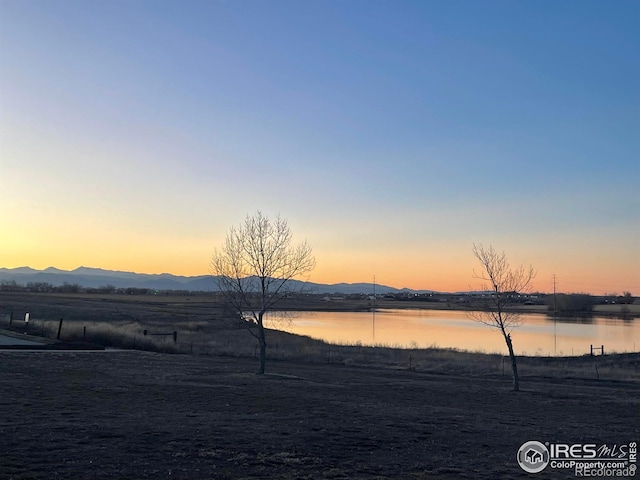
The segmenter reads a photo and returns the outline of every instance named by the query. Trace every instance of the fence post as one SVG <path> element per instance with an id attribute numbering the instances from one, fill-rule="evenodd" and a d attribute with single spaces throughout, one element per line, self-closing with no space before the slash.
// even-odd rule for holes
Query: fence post
<path id="1" fill-rule="evenodd" d="M 177 331 L 173 331 L 173 339 L 175 345 L 177 342 Z"/>
<path id="2" fill-rule="evenodd" d="M 9 328 L 11 328 L 13 319 L 13 311 L 10 312 Z"/>
<path id="3" fill-rule="evenodd" d="M 61 335 L 61 331 L 63 322 L 63 318 L 60 318 L 59 323 L 57 334 L 57 337 L 55 337 L 59 340 Z"/>
<path id="4" fill-rule="evenodd" d="M 594 356 L 594 351 L 600 350 L 602 356 L 603 354 L 604 356 L 604 345 L 602 345 L 599 347 L 593 347 L 593 345 L 590 345 L 590 355 L 593 356 Z"/>
<path id="5" fill-rule="evenodd" d="M 86 340 L 86 326 L 83 326 L 83 340 Z"/>

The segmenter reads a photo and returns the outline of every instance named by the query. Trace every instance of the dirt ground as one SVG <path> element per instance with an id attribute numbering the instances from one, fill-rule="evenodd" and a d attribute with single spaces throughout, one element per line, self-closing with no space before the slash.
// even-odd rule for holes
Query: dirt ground
<path id="1" fill-rule="evenodd" d="M 367 368 L 271 361 L 267 365 L 268 375 L 255 376 L 255 360 L 226 357 L 175 355 L 133 351 L 82 353 L 0 351 L 0 479 L 243 479 L 454 479 L 575 478 L 569 471 L 530 475 L 521 470 L 516 461 L 517 450 L 525 441 L 620 444 L 640 440 L 640 384 L 636 382 L 614 382 L 579 380 L 527 379 L 519 393 L 512 392 L 510 378 L 439 375 L 371 367 Z"/>

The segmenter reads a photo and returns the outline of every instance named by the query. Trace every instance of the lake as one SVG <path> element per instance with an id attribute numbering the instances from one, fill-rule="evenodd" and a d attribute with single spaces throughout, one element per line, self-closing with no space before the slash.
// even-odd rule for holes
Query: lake
<path id="1" fill-rule="evenodd" d="M 398 309 L 378 309 L 375 313 L 369 312 L 296 312 L 289 318 L 281 318 L 276 312 L 265 324 L 270 327 L 339 344 L 379 345 L 406 348 L 422 348 L 433 347 L 506 354 L 507 350 L 503 337 L 498 330 L 473 321 L 466 312 L 448 310 Z M 513 330 L 512 335 L 516 355 L 547 356 L 576 356 L 590 353 L 590 345 L 597 347 L 604 346 L 605 353 L 637 352 L 640 347 L 640 320 L 625 320 L 595 316 L 579 319 L 559 317 L 555 323 L 553 318 L 542 314 L 522 314 L 522 326 Z"/>

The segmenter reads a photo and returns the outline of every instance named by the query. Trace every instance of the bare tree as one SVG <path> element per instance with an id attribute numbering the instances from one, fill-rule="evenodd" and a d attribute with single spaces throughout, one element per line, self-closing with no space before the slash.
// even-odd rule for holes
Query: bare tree
<path id="1" fill-rule="evenodd" d="M 259 369 L 258 374 L 264 374 L 266 359 L 266 344 L 264 321 L 266 312 L 273 309 L 280 300 L 293 291 L 293 279 L 311 271 L 315 266 L 315 259 L 312 254 L 312 248 L 305 242 L 293 245 L 292 234 L 287 222 L 278 216 L 273 221 L 259 211 L 255 214 L 247 216 L 243 224 L 231 228 L 222 247 L 215 250 L 210 263 L 210 270 L 228 305 L 232 307 L 236 313 L 246 320 L 246 325 L 250 333 L 257 339 L 260 350 Z"/>
<path id="2" fill-rule="evenodd" d="M 474 277 L 488 283 L 482 286 L 483 290 L 490 290 L 491 293 L 484 296 L 481 302 L 471 314 L 474 320 L 499 330 L 503 336 L 508 349 L 512 367 L 514 392 L 519 390 L 519 381 L 516 358 L 513 347 L 511 335 L 511 330 L 521 324 L 521 316 L 510 308 L 518 294 L 527 291 L 536 273 L 532 266 L 526 268 L 521 265 L 515 269 L 511 267 L 504 253 L 498 254 L 491 245 L 486 248 L 482 245 L 473 245 L 473 253 L 482 266 L 482 271 L 479 275 L 474 271 Z"/>

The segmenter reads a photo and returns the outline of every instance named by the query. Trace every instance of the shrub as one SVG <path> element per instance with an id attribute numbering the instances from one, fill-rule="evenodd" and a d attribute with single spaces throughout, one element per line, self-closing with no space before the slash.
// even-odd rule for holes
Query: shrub
<path id="1" fill-rule="evenodd" d="M 593 312 L 593 308 L 596 302 L 594 297 L 585 293 L 574 293 L 570 294 L 559 294 L 555 295 L 555 311 L 559 313 L 567 314 L 589 314 Z M 554 312 L 554 296 L 550 296 L 546 299 L 550 312 Z"/>

